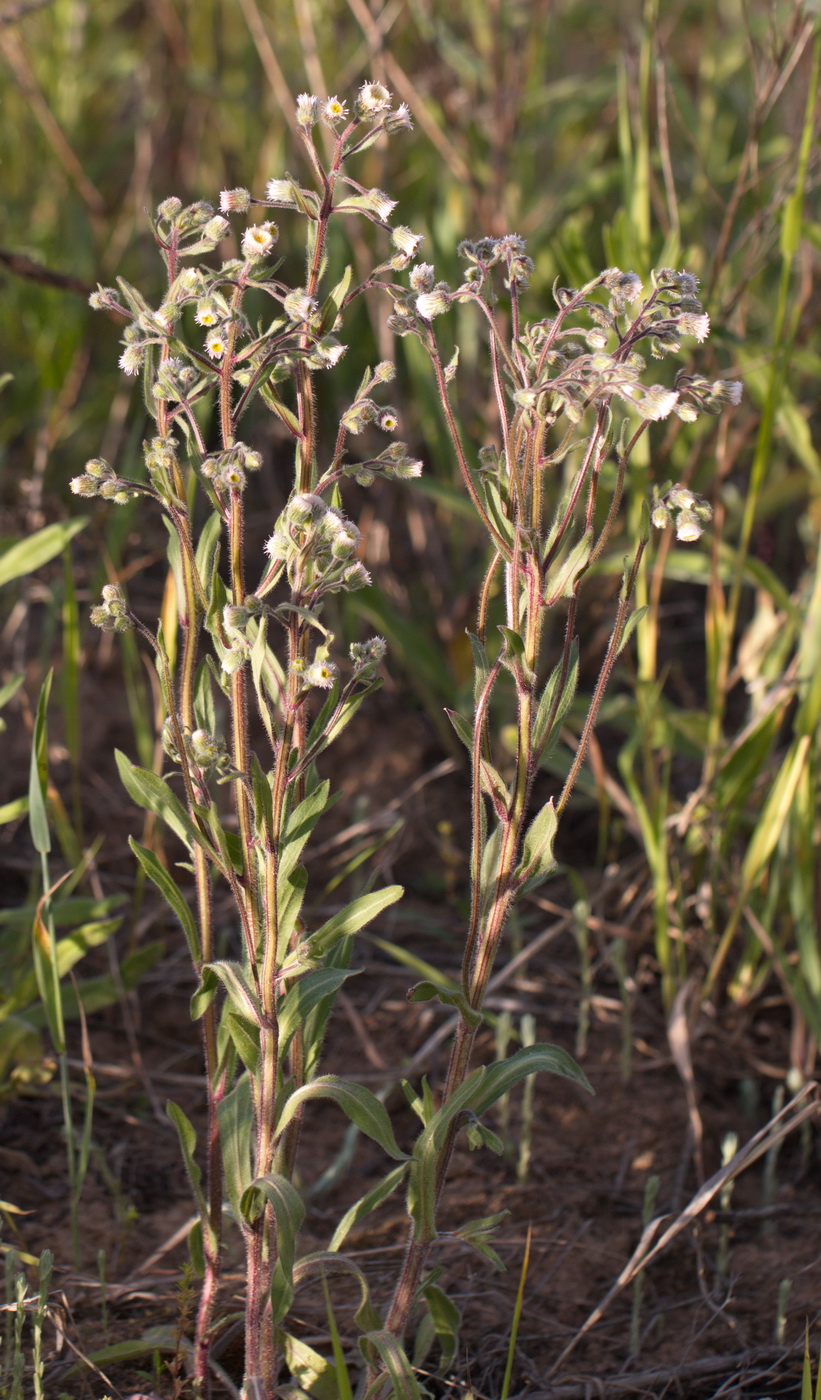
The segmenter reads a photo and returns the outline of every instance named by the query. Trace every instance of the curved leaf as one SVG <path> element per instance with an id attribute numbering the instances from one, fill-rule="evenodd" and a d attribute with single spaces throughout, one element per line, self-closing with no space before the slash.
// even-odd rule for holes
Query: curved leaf
<path id="1" fill-rule="evenodd" d="M 395 1139 L 389 1117 L 383 1105 L 370 1090 L 361 1085 L 348 1082 L 332 1075 L 324 1075 L 297 1089 L 290 1097 L 284 1107 L 277 1126 L 277 1135 L 280 1136 L 305 1102 L 317 1098 L 329 1098 L 336 1102 L 351 1121 L 365 1134 L 380 1145 L 387 1154 L 395 1160 L 406 1160 L 407 1156 L 399 1147 Z"/>
<path id="2" fill-rule="evenodd" d="M 306 941 L 309 954 L 313 957 L 321 957 L 328 953 L 333 946 L 340 938 L 357 932 L 385 909 L 400 899 L 405 892 L 401 885 L 391 885 L 361 896 L 336 914 L 311 935 Z"/>

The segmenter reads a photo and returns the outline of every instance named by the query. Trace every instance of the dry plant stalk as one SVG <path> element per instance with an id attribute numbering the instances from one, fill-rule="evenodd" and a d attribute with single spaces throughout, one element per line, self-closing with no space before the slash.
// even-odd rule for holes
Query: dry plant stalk
<path id="1" fill-rule="evenodd" d="M 535 779 L 574 698 L 578 665 L 577 601 L 582 579 L 603 554 L 614 528 L 632 451 L 650 423 L 675 412 L 685 421 L 739 399 L 740 385 L 679 374 L 675 388 L 644 382 L 646 344 L 659 357 L 709 330 L 691 275 L 662 268 L 645 296 L 638 276 L 610 268 L 580 290 L 556 287 L 553 317 L 524 323 L 519 304 L 533 267 L 518 236 L 464 243 L 465 279 L 454 292 L 416 259 L 422 238 L 389 222 L 394 203 L 345 174 L 346 163 L 382 136 L 411 127 L 409 114 L 380 83 L 365 83 L 353 104 L 301 95 L 294 118 L 315 178 L 310 190 L 288 176 L 270 181 L 263 201 L 244 190 L 224 191 L 219 209 L 167 199 L 157 210 L 153 231 L 167 271 L 167 291 L 157 310 L 126 282 L 96 291 L 91 303 L 125 317 L 122 369 L 142 376 L 155 431 L 145 446 L 145 477 L 129 480 L 97 458 L 71 484 L 77 494 L 124 502 L 141 495 L 163 512 L 177 587 L 180 645 L 133 614 L 120 584 L 109 584 L 91 619 L 107 631 L 137 630 L 153 651 L 167 715 L 162 739 L 176 784 L 117 755 L 122 780 L 133 799 L 163 819 L 189 852 L 196 888 L 196 913 L 152 850 L 131 845 L 183 927 L 199 981 L 191 1012 L 202 1024 L 208 1116 L 203 1185 L 192 1125 L 178 1106 L 170 1105 L 198 1210 L 190 1248 L 202 1280 L 194 1345 L 196 1391 L 207 1396 L 226 1196 L 247 1255 L 244 1400 L 272 1400 L 284 1361 L 291 1373 L 307 1348 L 285 1329 L 295 1289 L 306 1280 L 342 1272 L 358 1281 L 363 1396 L 420 1394 L 403 1340 L 416 1303 L 428 1308 L 427 1333 L 454 1338 L 459 1316 L 426 1270 L 437 1231 L 437 1207 L 458 1131 L 465 1125 L 473 1145 L 500 1146 L 482 1115 L 518 1082 L 542 1069 L 588 1084 L 566 1051 L 536 1043 L 491 1066 L 471 1069 L 471 1056 L 505 920 L 515 902 L 549 876 L 556 828 L 579 772 L 614 663 L 638 618 L 630 602 L 651 522 L 646 509 L 634 556 L 626 563 L 608 647 L 569 776 L 550 801 L 531 813 Z M 398 440 L 365 461 L 349 456 L 349 437 L 371 424 L 392 435 L 398 415 L 372 395 L 395 374 L 390 362 L 366 369 L 354 400 L 340 419 L 330 462 L 317 462 L 317 379 L 346 352 L 339 335 L 348 306 L 365 288 L 377 285 L 393 298 L 392 331 L 417 335 L 429 355 L 461 479 L 489 536 L 491 553 L 473 644 L 476 702 L 472 719 L 450 715 L 473 765 L 471 907 L 460 988 L 423 981 L 408 997 L 444 1002 L 459 1014 L 449 1070 L 438 1104 L 428 1088 L 407 1091 L 423 1125 L 410 1154 L 400 1148 L 384 1105 L 363 1086 L 321 1072 L 322 1041 L 335 996 L 351 974 L 352 936 L 402 895 L 399 886 L 367 892 L 316 929 L 302 916 L 308 878 L 300 855 L 332 797 L 315 764 L 376 687 L 385 644 L 379 637 L 354 646 L 342 661 L 322 617 L 327 596 L 367 585 L 356 526 L 341 513 L 343 479 L 413 478 L 422 466 Z M 298 1257 L 304 1205 L 294 1181 L 303 1113 L 315 1098 L 330 1098 L 397 1163 L 340 1221 L 326 1250 Z M 433 324 L 455 302 L 470 302 L 484 321 L 500 438 L 470 461 L 452 395 L 459 355 L 443 364 Z M 263 456 L 238 438 L 241 417 L 259 397 L 289 432 L 294 447 L 293 490 L 267 544 L 268 564 L 248 558 L 243 536 L 244 491 Z M 346 1234 L 405 1181 L 410 1221 L 408 1249 L 386 1319 L 376 1312 L 360 1266 L 342 1252 Z M 279 232 L 271 220 L 246 225 L 239 255 L 214 268 L 197 260 L 216 251 L 229 232 L 228 214 L 245 215 L 256 205 L 301 215 L 307 229 L 305 284 L 288 286 L 271 260 Z M 336 286 L 325 288 L 329 220 L 347 213 L 390 230 L 391 253 L 357 288 L 349 267 Z M 653 498 L 652 519 L 660 527 L 675 517 L 679 539 L 698 539 L 710 508 L 689 491 L 668 485 Z M 514 692 L 517 743 L 512 773 L 505 778 L 494 750 L 490 706 L 503 677 Z M 242 949 L 234 960 L 214 958 L 212 881 L 224 881 L 234 899 Z M 564 642 L 543 684 L 545 620 L 556 607 L 565 610 Z M 458 1233 L 493 1261 L 492 1218 L 462 1225 Z M 503 616 L 495 648 L 488 635 L 496 578 L 502 578 Z M 252 704 L 265 727 L 267 750 L 254 753 L 248 733 Z M 331 132 L 332 155 L 325 162 L 313 137 L 319 122 Z M 234 822 L 226 821 L 215 798 L 223 783 L 231 790 Z M 219 736 L 217 696 L 230 712 L 230 735 Z M 493 283 L 501 276 L 509 301 L 503 315 Z M 408 289 L 381 279 L 410 268 Z M 273 308 L 270 324 L 250 320 L 260 305 Z M 310 1364 L 319 1376 L 333 1365 L 314 1352 Z M 198 528 L 194 507 L 203 497 L 210 509 Z M 203 427 L 212 404 L 215 435 Z"/>

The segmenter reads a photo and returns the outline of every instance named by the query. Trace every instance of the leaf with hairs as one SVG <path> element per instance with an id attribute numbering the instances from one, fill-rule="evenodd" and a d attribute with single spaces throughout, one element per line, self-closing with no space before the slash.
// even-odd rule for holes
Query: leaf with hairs
<path id="1" fill-rule="evenodd" d="M 251 1154 L 251 1135 L 254 1117 L 250 1075 L 246 1071 L 232 1089 L 217 1105 L 221 1151 L 226 1189 L 235 1219 L 239 1225 L 244 1219 L 241 1207 L 242 1198 L 252 1179 Z"/>
<path id="2" fill-rule="evenodd" d="M 387 1154 L 395 1160 L 406 1160 L 406 1154 L 399 1147 L 395 1139 L 390 1119 L 383 1105 L 370 1090 L 361 1085 L 348 1082 L 334 1075 L 324 1075 L 294 1090 L 283 1109 L 277 1127 L 278 1138 L 306 1102 L 316 1098 L 329 1098 L 336 1102 L 350 1120 L 365 1134 L 380 1145 Z"/>
<path id="3" fill-rule="evenodd" d="M 392 1333 L 383 1330 L 370 1332 L 358 1340 L 363 1355 L 370 1365 L 377 1365 L 380 1360 L 391 1385 L 392 1400 L 421 1400 L 421 1394 L 408 1359 L 396 1336 Z"/>
<path id="4" fill-rule="evenodd" d="M 310 1014 L 325 997 L 334 995 L 348 977 L 358 975 L 361 969 L 326 967 L 307 972 L 291 985 L 279 1004 L 277 1015 L 279 1034 L 279 1054 L 285 1054 L 297 1029 L 304 1024 Z"/>
<path id="5" fill-rule="evenodd" d="M 408 1171 L 409 1163 L 405 1162 L 394 1168 L 375 1186 L 350 1207 L 340 1220 L 333 1234 L 328 1247 L 329 1251 L 334 1252 L 340 1249 L 350 1231 L 392 1194 L 404 1179 Z"/>
<path id="6" fill-rule="evenodd" d="M 139 844 L 133 837 L 129 837 L 129 845 L 141 864 L 142 868 L 159 890 L 182 926 L 193 962 L 198 964 L 200 956 L 200 943 L 198 930 L 193 915 L 178 886 L 169 872 L 160 862 L 153 852 Z"/>
<path id="7" fill-rule="evenodd" d="M 392 885 L 360 896 L 328 920 L 305 941 L 309 956 L 319 958 L 327 954 L 339 939 L 357 932 L 403 896 L 404 890 L 402 886 Z"/>

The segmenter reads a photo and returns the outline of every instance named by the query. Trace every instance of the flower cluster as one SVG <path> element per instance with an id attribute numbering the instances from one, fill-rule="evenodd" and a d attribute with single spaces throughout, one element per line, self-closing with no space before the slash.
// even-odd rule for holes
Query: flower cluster
<path id="1" fill-rule="evenodd" d="M 677 539 L 685 543 L 695 542 L 701 537 L 704 527 L 712 518 L 712 508 L 704 498 L 698 496 L 688 487 L 667 482 L 662 488 L 654 487 L 651 509 L 651 520 L 653 525 L 661 529 L 666 528 L 674 519 Z"/>
<path id="2" fill-rule="evenodd" d="M 304 493 L 293 496 L 278 520 L 273 534 L 266 543 L 266 551 L 272 561 L 284 563 L 294 596 L 310 599 L 313 604 L 326 593 L 363 588 L 370 583 L 370 576 L 357 557 L 361 536 L 356 526 L 315 494 Z"/>
<path id="3" fill-rule="evenodd" d="M 132 483 L 117 476 L 112 467 L 103 458 L 92 458 L 86 462 L 84 473 L 70 480 L 70 488 L 73 493 L 85 497 L 100 497 L 118 504 L 124 504 L 140 494 L 139 489 Z"/>
<path id="4" fill-rule="evenodd" d="M 227 780 L 235 774 L 224 740 L 217 738 L 202 727 L 191 731 L 183 727 L 181 731 L 187 761 L 197 771 L 202 782 L 213 776 L 220 780 Z M 182 760 L 176 739 L 176 727 L 169 716 L 164 721 L 161 733 L 161 741 L 164 752 L 175 763 L 180 764 Z"/>
<path id="5" fill-rule="evenodd" d="M 249 448 L 241 442 L 236 442 L 229 448 L 221 452 L 211 454 L 204 459 L 201 466 L 202 475 L 218 491 L 231 490 L 242 491 L 246 484 L 246 472 L 260 470 L 262 463 L 262 454 L 256 450 Z"/>
<path id="6" fill-rule="evenodd" d="M 107 584 L 102 589 L 102 604 L 92 608 L 90 616 L 92 624 L 104 631 L 115 632 L 125 632 L 133 630 L 135 624 L 128 614 L 124 592 L 120 584 Z"/>

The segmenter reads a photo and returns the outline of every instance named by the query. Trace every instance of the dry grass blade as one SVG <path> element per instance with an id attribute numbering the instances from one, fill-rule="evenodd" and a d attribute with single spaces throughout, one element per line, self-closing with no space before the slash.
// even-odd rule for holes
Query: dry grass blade
<path id="1" fill-rule="evenodd" d="M 681 988 L 675 997 L 668 1021 L 667 1032 L 668 1041 L 675 1065 L 684 1086 L 693 1143 L 693 1154 L 699 1183 L 704 1181 L 703 1140 L 703 1126 L 697 1102 L 696 1089 L 690 1047 L 690 1032 L 688 1020 L 688 1005 L 696 986 L 695 979 L 691 978 Z"/>
<path id="2" fill-rule="evenodd" d="M 738 1151 L 733 1158 L 703 1185 L 676 1219 L 670 1224 L 656 1243 L 651 1243 L 666 1217 L 658 1217 L 647 1226 L 632 1256 L 603 1300 L 590 1314 L 583 1325 L 563 1350 L 547 1375 L 554 1375 L 582 1339 L 601 1318 L 613 1299 L 689 1225 L 697 1218 L 725 1183 L 733 1179 L 802 1124 L 818 1114 L 818 1084 L 813 1081 L 808 1084 L 777 1114 Z"/>

